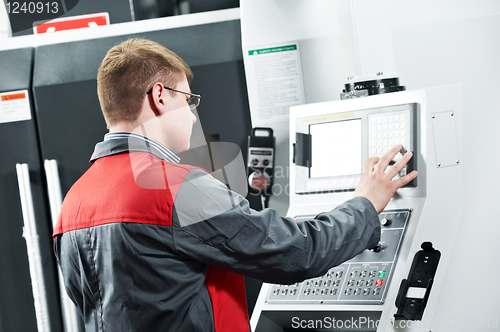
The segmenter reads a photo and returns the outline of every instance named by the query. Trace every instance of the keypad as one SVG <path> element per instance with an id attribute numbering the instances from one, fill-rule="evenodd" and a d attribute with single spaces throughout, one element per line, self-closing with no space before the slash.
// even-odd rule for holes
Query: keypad
<path id="1" fill-rule="evenodd" d="M 382 290 L 385 286 L 384 281 L 388 275 L 388 271 L 392 268 L 392 263 L 386 264 L 381 263 L 371 264 L 364 264 L 360 263 L 358 264 L 351 264 L 348 272 L 349 278 L 347 278 L 344 286 L 344 290 L 338 300 L 379 300 L 383 294 Z M 381 289 L 374 294 L 374 289 L 378 288 Z"/>
<path id="2" fill-rule="evenodd" d="M 337 300 L 339 295 L 340 290 L 345 278 L 346 272 L 346 268 L 342 265 L 339 267 L 337 267 L 330 270 L 322 277 L 311 279 L 303 283 L 302 290 L 298 297 L 299 300 Z"/>
<path id="3" fill-rule="evenodd" d="M 381 156 L 396 144 L 402 144 L 409 152 L 410 146 L 410 134 L 411 130 L 410 115 L 410 110 L 373 114 L 369 115 L 369 156 Z"/>
<path id="4" fill-rule="evenodd" d="M 323 277 L 306 280 L 305 282 L 291 285 L 273 285 L 271 298 L 278 299 L 319 300 L 347 300 L 364 299 L 375 300 L 380 298 L 385 284 L 384 282 L 388 274 L 391 264 L 377 264 L 375 265 L 351 264 L 348 268 L 341 266 L 331 270 Z"/>
<path id="5" fill-rule="evenodd" d="M 276 300 L 292 300 L 296 299 L 301 300 L 337 300 L 340 294 L 341 287 L 342 287 L 345 280 L 346 271 L 346 267 L 342 266 L 328 270 L 328 273 L 321 277 L 307 280 L 302 283 L 298 283 L 291 285 L 274 285 L 273 284 L 269 301 Z"/>

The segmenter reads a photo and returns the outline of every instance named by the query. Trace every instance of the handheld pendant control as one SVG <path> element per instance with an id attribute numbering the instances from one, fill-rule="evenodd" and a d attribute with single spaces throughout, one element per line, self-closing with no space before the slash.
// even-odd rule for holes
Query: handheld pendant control
<path id="1" fill-rule="evenodd" d="M 258 128 L 253 128 L 251 135 L 248 139 L 248 150 L 247 169 L 248 183 L 250 190 L 250 194 L 257 195 L 261 194 L 266 197 L 271 195 L 272 191 L 274 168 L 274 153 L 275 139 L 271 128 Z"/>

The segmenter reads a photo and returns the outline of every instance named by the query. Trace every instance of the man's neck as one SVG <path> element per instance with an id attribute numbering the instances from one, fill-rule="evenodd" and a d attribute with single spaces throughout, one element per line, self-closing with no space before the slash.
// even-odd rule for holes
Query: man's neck
<path id="1" fill-rule="evenodd" d="M 109 131 L 110 133 L 119 132 L 130 132 L 134 131 L 135 126 L 129 123 L 122 122 L 109 127 Z"/>

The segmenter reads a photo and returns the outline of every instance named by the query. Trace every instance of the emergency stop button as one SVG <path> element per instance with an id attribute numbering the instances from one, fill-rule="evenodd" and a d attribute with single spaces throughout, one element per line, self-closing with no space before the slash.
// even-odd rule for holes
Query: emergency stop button
<path id="1" fill-rule="evenodd" d="M 250 187 L 257 190 L 263 190 L 268 186 L 270 182 L 270 178 L 269 177 L 266 173 L 258 172 L 254 172 L 252 173 L 251 173 L 248 180 L 249 182 Z"/>

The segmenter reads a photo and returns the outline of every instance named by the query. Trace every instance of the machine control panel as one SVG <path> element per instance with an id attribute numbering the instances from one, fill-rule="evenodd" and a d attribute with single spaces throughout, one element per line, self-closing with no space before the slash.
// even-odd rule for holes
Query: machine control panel
<path id="1" fill-rule="evenodd" d="M 360 180 L 365 159 L 374 156 L 381 156 L 398 143 L 405 148 L 402 153 L 395 155 L 394 162 L 401 158 L 405 151 L 411 151 L 415 155 L 419 154 L 417 140 L 417 107 L 415 103 L 409 103 L 378 108 L 367 109 L 324 116 L 310 116 L 296 119 L 295 123 L 296 129 L 293 157 L 295 176 L 295 193 L 303 195 L 325 192 L 341 192 L 355 189 Z M 402 176 L 418 168 L 413 157 L 398 175 Z M 416 187 L 418 182 L 414 179 L 405 187 Z"/>
<path id="2" fill-rule="evenodd" d="M 367 250 L 348 261 L 329 270 L 325 275 L 291 285 L 272 285 L 267 296 L 267 303 L 274 304 L 318 303 L 331 304 L 383 304 L 397 259 L 401 243 L 411 214 L 411 209 L 383 211 L 379 216 L 381 227 L 381 239 L 377 249 Z M 298 221 L 302 217 L 296 217 Z"/>

